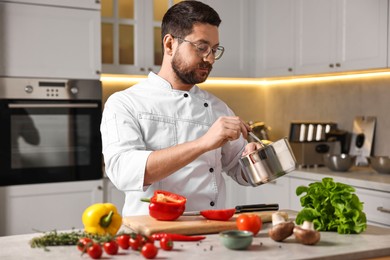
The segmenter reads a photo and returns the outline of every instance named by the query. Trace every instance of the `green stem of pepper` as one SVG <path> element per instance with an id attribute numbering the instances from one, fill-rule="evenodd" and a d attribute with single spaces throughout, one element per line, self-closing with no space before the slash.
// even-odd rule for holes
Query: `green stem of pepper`
<path id="1" fill-rule="evenodd" d="M 142 198 L 140 199 L 142 202 L 146 202 L 150 203 L 151 202 L 150 198 Z"/>
<path id="2" fill-rule="evenodd" d="M 110 211 L 108 215 L 103 216 L 100 220 L 99 225 L 105 228 L 106 228 L 111 224 L 113 215 L 114 215 L 114 212 L 112 211 Z"/>

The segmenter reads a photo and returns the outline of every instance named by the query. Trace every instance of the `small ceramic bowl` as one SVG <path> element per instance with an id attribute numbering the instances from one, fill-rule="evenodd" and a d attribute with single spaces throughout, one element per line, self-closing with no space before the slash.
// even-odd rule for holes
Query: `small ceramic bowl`
<path id="1" fill-rule="evenodd" d="M 251 244 L 253 240 L 253 233 L 249 231 L 233 230 L 227 230 L 229 231 L 224 231 L 219 233 L 219 237 L 221 242 L 226 248 L 234 250 L 243 250 L 248 248 Z"/>

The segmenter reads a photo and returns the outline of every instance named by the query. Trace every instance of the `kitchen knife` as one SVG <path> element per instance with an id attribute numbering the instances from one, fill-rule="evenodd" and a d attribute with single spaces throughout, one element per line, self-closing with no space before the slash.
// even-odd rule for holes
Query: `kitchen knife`
<path id="1" fill-rule="evenodd" d="M 251 204 L 249 205 L 239 205 L 235 207 L 236 211 L 236 213 L 252 212 L 263 211 L 275 211 L 279 210 L 279 205 L 277 204 Z M 187 211 L 182 214 L 182 216 L 199 216 L 201 211 Z"/>

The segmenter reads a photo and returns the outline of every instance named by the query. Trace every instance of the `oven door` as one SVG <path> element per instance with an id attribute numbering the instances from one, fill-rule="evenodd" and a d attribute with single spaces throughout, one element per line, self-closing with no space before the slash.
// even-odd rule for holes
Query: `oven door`
<path id="1" fill-rule="evenodd" d="M 0 100 L 0 178 L 0 186 L 24 184 L 57 182 L 98 179 L 102 178 L 102 166 L 101 143 L 99 126 L 101 119 L 101 101 L 95 101 L 46 101 L 36 102 Z"/>

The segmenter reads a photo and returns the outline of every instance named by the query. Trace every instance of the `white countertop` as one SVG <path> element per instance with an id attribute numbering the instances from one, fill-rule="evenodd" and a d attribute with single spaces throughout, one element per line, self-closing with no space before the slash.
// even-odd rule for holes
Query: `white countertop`
<path id="1" fill-rule="evenodd" d="M 363 233 L 356 235 L 340 235 L 334 232 L 321 232 L 321 240 L 316 246 L 306 246 L 297 243 L 293 236 L 282 242 L 276 242 L 270 239 L 267 233 L 270 223 L 266 223 L 259 234 L 255 237 L 251 246 L 247 250 L 237 251 L 227 249 L 220 243 L 218 234 L 207 235 L 206 239 L 201 242 L 174 242 L 174 251 L 168 251 L 160 250 L 156 259 L 184 259 L 188 260 L 193 259 L 197 260 L 202 259 L 231 259 L 233 260 L 242 259 L 340 259 L 344 260 L 351 259 L 363 259 L 372 258 L 390 255 L 390 229 L 371 226 Z M 81 255 L 75 246 L 66 246 L 50 247 L 49 253 L 39 248 L 30 248 L 28 241 L 39 234 L 29 234 L 4 237 L 0 237 L 0 259 L 5 260 L 12 260 L 29 259 L 33 260 L 50 259 L 62 260 L 77 259 L 92 259 L 87 255 Z M 144 259 L 139 253 L 131 250 L 124 250 L 120 249 L 118 255 L 110 256 L 103 254 L 103 259 Z"/>
<path id="2" fill-rule="evenodd" d="M 315 168 L 306 168 L 298 169 L 288 174 L 291 177 L 303 178 L 307 179 L 320 180 L 325 177 L 332 177 L 335 181 L 344 183 L 353 186 L 368 189 L 378 190 L 386 192 L 390 192 L 390 174 L 378 173 L 368 167 L 352 167 L 349 171 L 345 172 L 336 172 L 331 170 L 326 167 L 319 167 Z"/>

